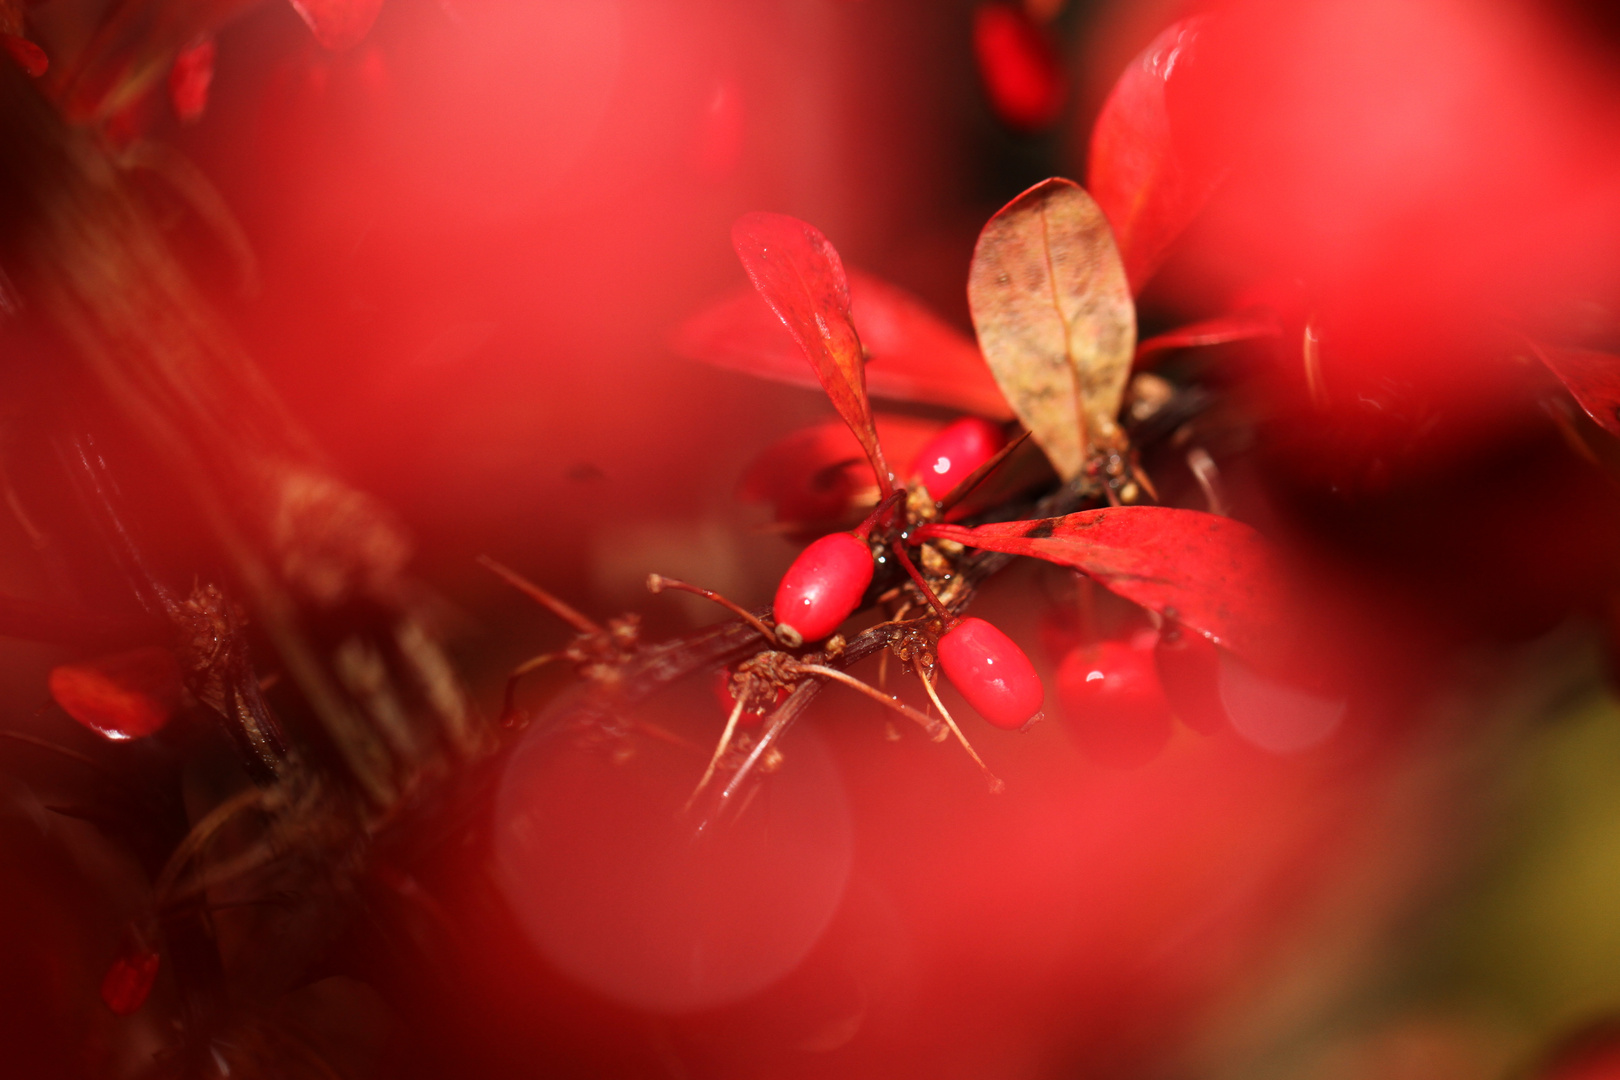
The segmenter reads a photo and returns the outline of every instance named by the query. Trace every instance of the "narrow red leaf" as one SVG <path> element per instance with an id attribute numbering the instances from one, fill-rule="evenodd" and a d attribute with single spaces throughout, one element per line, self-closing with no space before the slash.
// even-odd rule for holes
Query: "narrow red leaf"
<path id="1" fill-rule="evenodd" d="M 978 68 L 986 93 L 998 118 L 1014 129 L 1033 132 L 1045 129 L 1059 118 L 1068 93 L 1062 61 L 1051 38 L 1021 7 L 1010 3 L 983 3 L 974 12 L 973 41 Z"/>
<path id="2" fill-rule="evenodd" d="M 950 539 L 972 547 L 1039 558 L 1082 571 L 1113 592 L 1203 634 L 1236 653 L 1269 660 L 1275 657 L 1287 624 L 1278 555 L 1252 528 L 1227 518 L 1190 510 L 1146 506 L 1103 508 L 1050 519 L 999 523 L 970 528 L 939 523 L 919 530 L 918 539 Z"/>
<path id="3" fill-rule="evenodd" d="M 189 123 L 200 118 L 206 109 L 214 70 L 216 47 L 213 37 L 207 34 L 181 50 L 171 67 L 168 82 L 170 99 L 176 114 L 181 121 Z"/>
<path id="4" fill-rule="evenodd" d="M 24 37 L 10 33 L 0 33 L 0 42 L 16 64 L 29 76 L 37 78 L 44 75 L 49 67 L 49 59 L 41 47 Z"/>
<path id="5" fill-rule="evenodd" d="M 118 1016 L 128 1016 L 138 1011 L 148 998 L 161 965 L 160 955 L 148 949 L 137 948 L 116 959 L 105 974 L 100 991 L 102 999 L 109 1009 Z"/>
<path id="6" fill-rule="evenodd" d="M 303 19 L 321 45 L 332 51 L 345 50 L 359 43 L 370 30 L 380 10 L 383 0 L 290 0 L 294 9 Z"/>
<path id="7" fill-rule="evenodd" d="M 182 676 L 173 654 L 165 648 L 147 647 L 53 668 L 48 678 L 51 696 L 64 711 L 88 728 L 109 739 L 120 741 L 149 735 L 161 729 L 169 721 L 180 701 Z"/>
<path id="8" fill-rule="evenodd" d="M 870 397 L 938 405 L 998 420 L 1009 420 L 1013 414 L 973 340 L 939 318 L 907 291 L 856 269 L 847 268 L 851 314 L 868 354 L 865 373 Z M 744 287 L 704 309 L 679 326 L 672 343 L 675 352 L 688 359 L 793 385 L 820 387 L 819 379 L 806 364 L 801 348 L 753 287 Z"/>
<path id="9" fill-rule="evenodd" d="M 1194 62 L 1197 38 L 1209 19 L 1195 17 L 1172 24 L 1135 58 L 1116 83 L 1097 118 L 1092 132 L 1086 186 L 1107 215 L 1122 254 L 1133 292 L 1138 293 L 1160 265 L 1168 247 L 1202 209 L 1219 177 L 1193 167 L 1178 144 L 1166 93 L 1172 80 L 1184 79 L 1188 66 Z"/>
<path id="10" fill-rule="evenodd" d="M 1535 353 L 1552 373 L 1568 390 L 1578 404 L 1593 420 L 1612 434 L 1620 436 L 1620 356 L 1587 349 L 1561 348 L 1537 345 Z"/>
<path id="11" fill-rule="evenodd" d="M 1250 311 L 1212 318 L 1183 326 L 1140 342 L 1136 348 L 1135 363 L 1137 367 L 1150 366 L 1144 362 L 1159 353 L 1186 348 L 1210 346 L 1265 337 L 1279 337 L 1282 332 L 1281 325 L 1273 314 L 1267 311 Z"/>
<path id="12" fill-rule="evenodd" d="M 830 421 L 794 432 L 766 449 L 750 465 L 739 482 L 738 495 L 745 500 L 772 504 L 775 520 L 818 535 L 846 525 L 864 515 L 880 496 L 865 465 L 862 447 L 841 421 Z M 880 415 L 876 416 L 878 435 L 899 460 L 910 460 L 944 426 L 938 421 Z"/>
<path id="13" fill-rule="evenodd" d="M 735 221 L 732 231 L 733 245 L 754 286 L 789 330 L 818 376 L 825 392 L 864 449 L 881 489 L 892 490 L 893 480 L 875 431 L 865 385 L 863 349 L 851 317 L 848 284 L 839 255 L 823 234 L 812 225 L 787 215 L 753 211 Z"/>

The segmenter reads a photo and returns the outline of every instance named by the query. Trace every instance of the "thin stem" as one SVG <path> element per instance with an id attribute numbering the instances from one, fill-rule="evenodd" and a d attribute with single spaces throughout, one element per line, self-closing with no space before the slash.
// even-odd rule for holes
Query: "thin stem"
<path id="1" fill-rule="evenodd" d="M 646 585 L 649 591 L 656 595 L 667 589 L 674 589 L 691 593 L 712 601 L 726 608 L 743 619 L 763 636 L 767 642 L 776 640 L 776 633 L 756 616 L 717 592 L 676 579 L 652 573 L 646 578 Z"/>
<path id="2" fill-rule="evenodd" d="M 278 788 L 263 789 L 254 787 L 246 789 L 217 805 L 200 819 L 171 854 L 152 887 L 152 893 L 159 908 L 165 906 L 177 897 L 174 891 L 179 876 L 187 865 L 204 847 L 214 835 L 239 813 L 249 809 L 258 809 L 271 812 L 280 806 L 285 798 L 285 790 Z"/>
<path id="3" fill-rule="evenodd" d="M 731 742 L 745 704 L 746 696 L 737 699 L 729 716 L 723 732 L 705 771 L 685 806 L 684 810 L 688 813 L 708 784 Z"/>
<path id="4" fill-rule="evenodd" d="M 858 691 L 918 723 L 935 742 L 947 734 L 941 724 L 909 706 L 855 678 L 841 671 L 818 664 L 800 664 L 795 667 L 799 672 L 837 681 Z"/>
<path id="5" fill-rule="evenodd" d="M 79 763 L 99 772 L 110 775 L 111 771 L 106 766 L 75 750 L 25 733 L 8 730 L 0 730 L 0 736 L 24 744 L 48 751 Z"/>
<path id="6" fill-rule="evenodd" d="M 891 509 L 894 505 L 905 497 L 905 492 L 901 490 L 896 490 L 881 500 L 867 517 L 852 533 L 861 539 L 866 540 L 882 515 Z"/>
<path id="7" fill-rule="evenodd" d="M 475 561 L 500 577 L 510 585 L 542 605 L 582 634 L 603 634 L 602 627 L 558 598 L 486 555 L 478 555 Z"/>
<path id="8" fill-rule="evenodd" d="M 905 553 L 903 543 L 897 542 L 891 546 L 901 565 L 942 620 L 947 629 L 956 621 L 954 616 L 948 611 Z"/>
<path id="9" fill-rule="evenodd" d="M 537 656 L 521 664 L 512 670 L 508 677 L 503 697 L 503 706 L 501 717 L 503 722 L 517 715 L 515 696 L 518 683 L 524 676 L 564 655 L 556 652 Z"/>
<path id="10" fill-rule="evenodd" d="M 937 695 L 932 683 L 919 668 L 917 674 L 934 706 L 938 709 L 962 746 L 974 761 L 978 764 L 988 783 L 991 794 L 1001 794 L 1006 786 L 988 767 L 969 742 Z"/>
<path id="11" fill-rule="evenodd" d="M 1007 458 L 1030 438 L 1032 433 L 1026 429 L 961 481 L 936 504 L 938 511 L 943 514 L 957 504 L 1003 463 Z"/>
<path id="12" fill-rule="evenodd" d="M 1218 467 L 1209 453 L 1202 447 L 1195 447 L 1188 452 L 1186 459 L 1189 469 L 1202 490 L 1210 513 L 1219 516 L 1226 516 L 1226 508 L 1220 490 L 1221 485 Z"/>

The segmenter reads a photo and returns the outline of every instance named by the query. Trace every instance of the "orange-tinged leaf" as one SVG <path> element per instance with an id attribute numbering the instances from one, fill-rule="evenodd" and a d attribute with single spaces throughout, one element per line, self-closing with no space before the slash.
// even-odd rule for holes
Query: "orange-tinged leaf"
<path id="1" fill-rule="evenodd" d="M 863 349 L 851 317 L 849 287 L 839 255 L 822 233 L 813 226 L 788 215 L 754 211 L 739 218 L 731 229 L 734 247 L 753 284 L 787 328 L 811 364 L 831 402 L 864 448 L 880 487 L 891 490 L 894 483 L 875 432 L 865 385 Z"/>
<path id="2" fill-rule="evenodd" d="M 1139 291 L 1161 264 L 1166 251 L 1207 202 L 1217 177 L 1193 166 L 1177 142 L 1166 92 L 1173 80 L 1185 79 L 1188 66 L 1195 62 L 1197 38 L 1209 19 L 1195 16 L 1172 24 L 1138 55 L 1116 83 L 1093 126 L 1087 170 L 1087 186 L 1111 222 L 1134 293 Z"/>
<path id="3" fill-rule="evenodd" d="M 125 740 L 149 735 L 161 729 L 169 721 L 180 701 L 182 681 L 179 666 L 169 649 L 146 647 L 52 668 L 48 680 L 51 696 L 62 709 L 86 727 L 111 740 Z"/>
<path id="4" fill-rule="evenodd" d="M 1536 345 L 1535 352 L 1545 365 L 1569 391 L 1577 403 L 1593 420 L 1612 434 L 1620 436 L 1620 356 L 1588 349 L 1562 348 Z"/>
<path id="5" fill-rule="evenodd" d="M 382 0 L 290 0 L 294 9 L 303 19 L 321 45 L 330 50 L 338 51 L 350 48 L 363 40 L 373 24 L 382 6 Z"/>
<path id="6" fill-rule="evenodd" d="M 865 372 L 868 395 L 875 398 L 939 405 L 998 420 L 1011 419 L 1013 415 L 974 341 L 939 318 L 907 291 L 854 268 L 846 268 L 851 302 L 851 314 L 868 356 Z M 820 381 L 794 339 L 754 288 L 746 285 L 686 320 L 675 333 L 672 344 L 677 353 L 688 359 L 792 385 L 820 387 Z"/>
<path id="7" fill-rule="evenodd" d="M 1123 437 L 1116 422 L 1131 365 L 1135 342 L 1135 313 L 1122 264 L 1107 222 L 1097 204 L 1074 182 L 1055 177 L 1032 187 L 999 211 L 982 230 L 969 271 L 968 298 L 981 349 L 1007 400 L 1065 481 L 1079 476 L 1095 450 L 1116 447 Z"/>
<path id="8" fill-rule="evenodd" d="M 1050 519 L 997 523 L 971 528 L 940 524 L 927 526 L 918 532 L 919 539 L 946 538 L 973 547 L 1039 558 L 1082 571 L 1115 593 L 1205 635 L 1241 656 L 1271 661 L 1286 644 L 1288 621 L 1279 554 L 1251 527 L 1224 517 L 1191 510 L 1141 506 L 1103 508 Z"/>

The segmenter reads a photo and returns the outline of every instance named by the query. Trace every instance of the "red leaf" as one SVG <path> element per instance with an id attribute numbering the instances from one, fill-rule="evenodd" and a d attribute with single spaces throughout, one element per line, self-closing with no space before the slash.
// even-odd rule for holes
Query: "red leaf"
<path id="1" fill-rule="evenodd" d="M 919 530 L 918 539 L 950 539 L 972 547 L 1034 557 L 1080 570 L 1114 593 L 1204 634 L 1236 653 L 1268 659 L 1274 657 L 1287 623 L 1279 584 L 1281 567 L 1275 551 L 1256 531 L 1236 521 L 1197 511 L 1157 507 L 1114 507 L 1081 512 L 1058 518 L 990 524 L 973 528 L 934 524 Z"/>
<path id="2" fill-rule="evenodd" d="M 1139 342 L 1135 354 L 1135 366 L 1140 367 L 1147 366 L 1144 361 L 1155 354 L 1185 348 L 1210 346 L 1264 337 L 1279 337 L 1283 329 L 1274 315 L 1264 311 L 1250 311 L 1198 321 Z"/>
<path id="3" fill-rule="evenodd" d="M 998 117 L 1009 126 L 1022 131 L 1038 131 L 1051 125 L 1060 115 L 1068 92 L 1061 60 L 1051 39 L 1021 7 L 1007 3 L 981 3 L 974 13 L 973 41 L 979 72 L 990 102 Z"/>
<path id="4" fill-rule="evenodd" d="M 842 421 L 830 421 L 794 432 L 765 450 L 748 468 L 740 481 L 738 495 L 746 500 L 772 503 L 777 522 L 790 523 L 806 532 L 825 533 L 861 517 L 880 497 L 864 464 L 862 448 Z M 885 445 L 898 455 L 896 460 L 910 460 L 944 425 L 938 421 L 880 415 L 876 419 L 877 430 Z"/>
<path id="5" fill-rule="evenodd" d="M 148 998 L 161 964 L 160 954 L 146 949 L 137 949 L 116 959 L 106 973 L 100 991 L 102 1000 L 114 1014 L 127 1017 L 138 1011 Z"/>
<path id="6" fill-rule="evenodd" d="M 1612 434 L 1620 436 L 1620 356 L 1586 349 L 1559 348 L 1536 345 L 1533 349 L 1545 365 L 1565 386 L 1579 405 L 1593 420 Z"/>
<path id="7" fill-rule="evenodd" d="M 1011 419 L 1012 413 L 973 341 L 931 313 L 921 302 L 901 288 L 851 268 L 847 273 L 853 318 L 868 353 L 866 368 L 867 390 L 872 397 L 940 405 L 998 420 Z M 754 289 L 744 287 L 682 323 L 672 343 L 676 352 L 685 358 L 803 387 L 820 385 L 791 336 Z"/>
<path id="8" fill-rule="evenodd" d="M 333 51 L 348 49 L 363 40 L 373 24 L 380 10 L 383 0 L 290 0 L 293 7 L 306 23 L 322 46 Z"/>
<path id="9" fill-rule="evenodd" d="M 812 366 L 831 402 L 864 448 L 880 487 L 891 490 L 894 483 L 876 435 L 865 387 L 863 348 L 851 318 L 849 288 L 840 258 L 826 237 L 812 225 L 787 215 L 753 211 L 735 221 L 732 231 L 733 246 L 755 287 L 786 326 Z"/>
<path id="10" fill-rule="evenodd" d="M 203 36 L 180 51 L 170 69 L 168 88 L 171 102 L 178 118 L 184 122 L 193 122 L 201 117 L 206 108 L 214 72 L 216 46 L 212 36 Z"/>
<path id="11" fill-rule="evenodd" d="M 1108 217 L 1124 260 L 1133 293 L 1138 293 L 1160 264 L 1168 247 L 1196 216 L 1212 192 L 1218 177 L 1193 167 L 1177 141 L 1166 93 L 1172 79 L 1181 80 L 1195 55 L 1196 40 L 1208 18 L 1190 18 L 1171 25 L 1135 58 L 1115 85 L 1098 116 L 1092 132 L 1086 186 Z"/>
<path id="12" fill-rule="evenodd" d="M 0 42 L 18 66 L 29 76 L 37 78 L 44 75 L 49 67 L 49 59 L 41 47 L 24 37 L 10 33 L 0 33 Z"/>
<path id="13" fill-rule="evenodd" d="M 81 724 L 111 740 L 125 740 L 149 735 L 161 729 L 168 722 L 179 703 L 181 692 L 181 672 L 171 651 L 157 647 L 147 647 L 53 668 L 48 679 L 51 696 L 61 708 Z"/>

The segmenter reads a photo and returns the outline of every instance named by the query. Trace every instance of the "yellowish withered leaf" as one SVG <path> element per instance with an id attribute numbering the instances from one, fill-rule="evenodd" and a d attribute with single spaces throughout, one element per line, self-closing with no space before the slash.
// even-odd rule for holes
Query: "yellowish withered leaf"
<path id="1" fill-rule="evenodd" d="M 1065 481 L 1078 477 L 1093 454 L 1122 444 L 1117 416 L 1131 368 L 1136 332 L 1134 308 L 1123 264 L 1107 221 L 1096 203 L 1077 183 L 1055 177 L 1030 188 L 1001 209 L 981 231 L 970 272 L 967 296 L 981 349 L 1006 398 Z"/>

